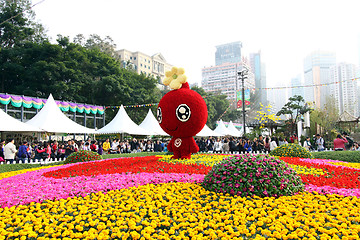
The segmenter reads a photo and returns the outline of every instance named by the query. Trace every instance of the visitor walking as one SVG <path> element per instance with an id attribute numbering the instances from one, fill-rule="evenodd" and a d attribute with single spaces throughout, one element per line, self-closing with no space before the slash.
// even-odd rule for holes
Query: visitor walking
<path id="1" fill-rule="evenodd" d="M 16 151 L 16 146 L 14 145 L 15 141 L 14 139 L 10 139 L 6 145 L 5 144 L 4 151 L 4 156 L 5 162 L 9 161 L 10 163 L 11 165 L 15 159 L 15 155 L 17 150 Z"/>
<path id="2" fill-rule="evenodd" d="M 345 150 L 345 143 L 348 143 L 347 139 L 339 134 L 338 134 L 336 139 L 334 139 L 334 147 L 335 151 L 341 151 Z"/>
<path id="3" fill-rule="evenodd" d="M 317 150 L 319 151 L 323 151 L 325 150 L 324 145 L 324 139 L 319 135 L 321 134 L 316 134 L 316 140 Z"/>

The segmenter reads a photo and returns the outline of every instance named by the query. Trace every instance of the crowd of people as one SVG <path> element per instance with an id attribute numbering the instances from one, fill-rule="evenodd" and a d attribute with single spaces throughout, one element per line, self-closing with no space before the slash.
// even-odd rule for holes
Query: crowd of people
<path id="1" fill-rule="evenodd" d="M 155 140 L 147 139 L 138 140 L 134 138 L 130 140 L 108 139 L 101 141 L 88 139 L 87 141 L 82 141 L 70 140 L 66 142 L 50 141 L 52 142 L 36 142 L 30 143 L 25 141 L 16 145 L 14 139 L 10 139 L 6 142 L 0 140 L 0 161 L 7 161 L 11 163 L 15 161 L 25 163 L 26 160 L 35 159 L 60 158 L 64 159 L 72 153 L 81 150 L 94 151 L 101 155 L 106 154 L 118 154 L 140 152 L 167 152 L 167 146 L 170 139 L 159 139 Z M 289 139 L 285 138 L 272 136 L 272 137 L 260 135 L 252 140 L 244 137 L 238 138 L 232 137 L 212 138 L 214 137 L 202 138 L 197 138 L 196 141 L 200 152 L 223 153 L 246 153 L 269 152 L 279 146 L 289 143 L 297 143 L 297 137 L 294 133 Z M 349 150 L 355 150 L 360 151 L 360 147 L 358 143 L 353 141 L 345 132 L 334 140 L 334 150 L 338 151 Z M 325 151 L 325 141 L 319 133 L 311 140 L 308 136 L 302 144 L 305 148 L 311 151 Z"/>

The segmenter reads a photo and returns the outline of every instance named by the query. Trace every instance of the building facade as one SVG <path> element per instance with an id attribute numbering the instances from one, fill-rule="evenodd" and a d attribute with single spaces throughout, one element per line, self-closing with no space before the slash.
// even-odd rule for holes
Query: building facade
<path id="1" fill-rule="evenodd" d="M 237 63 L 241 62 L 241 53 L 242 43 L 239 41 L 231 43 L 216 46 L 215 61 L 215 65 L 221 65 L 225 63 Z"/>
<path id="2" fill-rule="evenodd" d="M 296 95 L 303 96 L 301 97 L 305 98 L 304 93 L 305 91 L 303 87 L 297 87 L 303 85 L 302 82 L 301 75 L 299 75 L 291 79 L 291 89 L 290 87 L 289 97 L 292 97 Z"/>
<path id="3" fill-rule="evenodd" d="M 257 90 L 260 96 L 259 101 L 264 105 L 266 105 L 268 100 L 267 93 L 267 91 L 263 88 L 266 88 L 266 70 L 265 65 L 261 60 L 261 53 L 260 51 L 257 53 L 251 53 L 249 57 L 250 61 L 249 62 L 251 69 L 254 75 L 256 92 Z"/>
<path id="4" fill-rule="evenodd" d="M 130 67 L 134 69 L 138 74 L 142 73 L 154 76 L 155 77 L 159 77 L 159 83 L 162 87 L 162 80 L 164 79 L 166 71 L 170 71 L 173 65 L 169 64 L 160 52 L 154 55 L 150 56 L 146 54 L 139 52 L 132 52 L 125 49 L 116 51 L 117 57 L 122 63 L 123 67 Z"/>
<path id="5" fill-rule="evenodd" d="M 330 71 L 330 75 L 332 82 L 338 82 L 331 85 L 331 96 L 334 97 L 336 106 L 339 110 L 340 115 L 345 111 L 356 117 L 360 116 L 359 115 L 358 97 L 357 88 L 357 81 L 355 80 L 357 72 L 357 68 L 354 64 L 340 63 L 335 66 L 331 67 Z"/>
<path id="6" fill-rule="evenodd" d="M 304 90 L 304 97 L 306 102 L 313 102 L 315 107 L 319 108 L 323 107 L 326 102 L 326 97 L 330 95 L 330 86 L 327 84 L 330 83 L 330 68 L 336 64 L 336 57 L 335 53 L 326 51 L 315 51 L 310 54 L 304 59 L 304 75 L 305 85 L 318 85 L 325 84 L 322 86 L 309 87 Z"/>
<path id="7" fill-rule="evenodd" d="M 226 94 L 229 100 L 236 100 L 236 91 L 242 89 L 242 81 L 238 77 L 238 72 L 244 69 L 245 65 L 241 62 L 237 63 L 226 63 L 218 66 L 206 67 L 202 69 L 202 87 L 206 92 Z M 245 78 L 244 85 L 245 89 L 254 89 L 255 85 L 254 74 L 250 71 L 246 80 Z"/>

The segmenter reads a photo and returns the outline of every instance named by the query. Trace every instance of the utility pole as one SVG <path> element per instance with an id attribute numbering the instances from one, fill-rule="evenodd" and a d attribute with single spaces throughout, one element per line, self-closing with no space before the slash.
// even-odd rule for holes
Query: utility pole
<path id="1" fill-rule="evenodd" d="M 247 77 L 248 72 L 248 68 L 247 70 L 246 68 L 241 71 L 238 72 L 238 74 L 242 82 L 242 104 L 243 120 L 243 133 L 245 136 L 246 132 L 246 128 L 245 124 L 246 120 L 245 101 L 245 89 L 244 82 Z"/>

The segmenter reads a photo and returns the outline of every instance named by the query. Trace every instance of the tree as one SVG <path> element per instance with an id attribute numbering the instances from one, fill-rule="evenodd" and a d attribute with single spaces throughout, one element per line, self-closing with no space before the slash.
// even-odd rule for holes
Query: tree
<path id="1" fill-rule="evenodd" d="M 29 0 L 0 0 L 0 6 L 2 6 L 0 9 L 0 48 L 10 48 L 24 43 L 28 41 L 39 42 L 44 41 L 46 38 L 43 26 L 40 24 L 35 22 L 35 15 L 31 8 L 31 4 Z"/>
<path id="2" fill-rule="evenodd" d="M 79 34 L 74 37 L 73 42 L 74 43 L 78 44 L 88 49 L 96 49 L 107 54 L 112 57 L 116 57 L 116 45 L 113 40 L 110 36 L 106 36 L 103 40 L 99 35 L 95 34 L 91 34 L 88 39 L 85 39 L 84 35 L 83 34 Z"/>
<path id="3" fill-rule="evenodd" d="M 223 94 L 214 94 L 205 92 L 204 89 L 195 86 L 191 89 L 199 93 L 204 99 L 206 103 L 208 110 L 208 118 L 207 123 L 210 128 L 214 128 L 216 127 L 216 123 L 219 119 L 221 117 L 226 121 L 230 121 L 230 120 L 234 121 L 240 118 L 241 113 L 235 110 L 233 110 L 229 109 L 230 103 L 227 98 L 227 95 Z"/>
<path id="4" fill-rule="evenodd" d="M 336 137 L 337 133 L 338 132 L 336 128 L 337 126 L 337 122 L 339 118 L 339 111 L 337 107 L 336 108 L 335 99 L 332 97 L 327 97 L 326 99 L 326 103 L 323 108 L 324 109 L 316 109 L 311 112 L 310 117 L 310 130 L 313 135 L 317 134 L 318 133 L 325 137 L 328 140 L 332 140 Z"/>
<path id="5" fill-rule="evenodd" d="M 289 98 L 288 102 L 284 105 L 280 111 L 276 114 L 277 116 L 286 115 L 290 118 L 285 122 L 289 125 L 289 133 L 291 134 L 295 132 L 297 123 L 302 115 L 312 110 L 309 106 L 306 105 L 304 100 L 302 96 L 298 95 Z"/>

